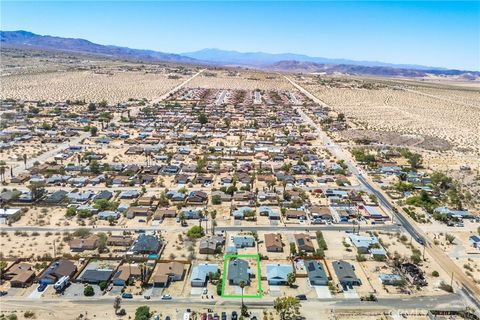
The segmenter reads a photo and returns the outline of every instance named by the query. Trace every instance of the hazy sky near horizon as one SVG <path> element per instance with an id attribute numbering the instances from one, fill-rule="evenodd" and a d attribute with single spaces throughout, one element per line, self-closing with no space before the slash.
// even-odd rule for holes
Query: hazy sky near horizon
<path id="1" fill-rule="evenodd" d="M 246 52 L 259 51 L 274 53 L 298 53 L 321 57 L 376 61 L 405 64 L 416 64 L 439 67 L 480 70 L 480 2 L 416 1 L 375 1 L 371 2 L 315 1 L 248 2 L 238 1 L 193 1 L 189 2 L 171 1 L 156 1 L 144 2 L 134 1 L 107 2 L 87 1 L 55 1 L 51 2 L 1 1 L 1 30 L 25 30 L 40 34 L 87 39 L 96 43 L 177 53 L 194 51 L 206 48 L 216 48 Z"/>

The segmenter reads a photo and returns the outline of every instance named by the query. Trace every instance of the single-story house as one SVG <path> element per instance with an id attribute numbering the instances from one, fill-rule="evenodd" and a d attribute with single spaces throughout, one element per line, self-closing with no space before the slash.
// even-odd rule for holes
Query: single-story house
<path id="1" fill-rule="evenodd" d="M 288 274 L 293 273 L 293 268 L 291 265 L 285 264 L 267 264 L 266 267 L 267 280 L 269 285 L 285 285 L 287 284 Z"/>
<path id="2" fill-rule="evenodd" d="M 181 281 L 184 275 L 185 270 L 184 269 L 184 264 L 177 262 L 169 262 L 167 263 L 158 263 L 155 273 L 152 276 L 153 285 L 157 287 L 164 287 L 168 286 L 171 281 Z"/>
<path id="3" fill-rule="evenodd" d="M 353 266 L 347 262 L 342 260 L 337 260 L 339 261 L 334 261 L 332 264 L 338 279 L 341 285 L 344 287 L 360 286 L 361 285 L 361 281 L 356 275 Z"/>
<path id="4" fill-rule="evenodd" d="M 193 267 L 190 278 L 192 287 L 205 287 L 209 278 L 209 275 L 213 273 L 214 274 L 219 272 L 218 266 L 215 264 L 211 264 L 206 263 L 202 264 L 199 264 Z"/>
<path id="5" fill-rule="evenodd" d="M 295 234 L 294 236 L 298 250 L 300 251 L 309 252 L 314 252 L 315 249 L 314 248 L 313 242 L 311 240 L 309 235 L 307 234 Z"/>
<path id="6" fill-rule="evenodd" d="M 265 241 L 265 245 L 267 252 L 282 252 L 283 250 L 283 246 L 281 234 L 277 233 L 270 233 L 264 235 Z"/>
<path id="7" fill-rule="evenodd" d="M 307 271 L 308 280 L 311 285 L 328 285 L 328 277 L 325 271 L 323 264 L 317 261 L 313 260 L 309 260 L 305 262 L 305 267 Z"/>
<path id="8" fill-rule="evenodd" d="M 238 259 L 231 259 L 228 264 L 228 268 L 227 279 L 230 285 L 239 285 L 243 281 L 246 285 L 250 285 L 250 271 L 248 262 L 246 260 Z"/>

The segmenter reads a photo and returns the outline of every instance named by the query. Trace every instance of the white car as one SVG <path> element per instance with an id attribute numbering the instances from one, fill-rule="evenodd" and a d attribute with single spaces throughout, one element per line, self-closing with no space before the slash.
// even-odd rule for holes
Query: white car
<path id="1" fill-rule="evenodd" d="M 172 298 L 173 297 L 169 294 L 166 294 L 162 296 L 161 299 L 164 300 L 171 300 Z"/>

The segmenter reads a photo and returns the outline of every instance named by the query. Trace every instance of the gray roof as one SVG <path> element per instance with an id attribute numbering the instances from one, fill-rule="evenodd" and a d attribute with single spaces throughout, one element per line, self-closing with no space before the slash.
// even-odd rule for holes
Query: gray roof
<path id="1" fill-rule="evenodd" d="M 333 264 L 334 269 L 337 276 L 340 282 L 345 281 L 359 281 L 359 279 L 357 278 L 352 265 L 345 261 L 341 260 L 337 261 L 334 261 Z"/>
<path id="2" fill-rule="evenodd" d="M 310 283 L 314 283 L 320 281 L 328 281 L 328 278 L 324 269 L 323 264 L 313 260 L 308 260 L 310 261 L 305 262 L 305 265 Z"/>
<path id="3" fill-rule="evenodd" d="M 227 276 L 228 280 L 232 280 L 238 283 L 243 280 L 246 283 L 250 282 L 249 281 L 249 265 L 247 261 L 245 260 L 240 259 L 236 259 L 234 260 L 230 260 L 229 263 L 228 270 L 228 274 Z"/>

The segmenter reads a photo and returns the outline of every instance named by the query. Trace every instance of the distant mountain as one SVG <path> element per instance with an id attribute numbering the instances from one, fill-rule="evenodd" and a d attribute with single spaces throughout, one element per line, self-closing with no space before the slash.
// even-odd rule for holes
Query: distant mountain
<path id="1" fill-rule="evenodd" d="M 287 53 L 275 54 L 260 52 L 248 52 L 244 53 L 236 51 L 229 51 L 217 49 L 204 49 L 200 51 L 181 53 L 181 55 L 204 61 L 233 65 L 254 66 L 264 66 L 276 63 L 282 61 L 292 61 L 311 62 L 321 64 L 345 65 L 376 66 L 415 69 L 443 69 L 441 68 L 435 68 L 418 65 L 393 64 L 374 61 L 361 61 L 342 59 L 332 59 L 320 57 L 315 57 L 299 54 Z"/>
<path id="2" fill-rule="evenodd" d="M 196 59 L 175 54 L 148 50 L 134 49 L 123 47 L 102 45 L 93 43 L 87 40 L 80 39 L 56 37 L 47 35 L 43 36 L 26 31 L 0 31 L 0 42 L 2 46 L 23 48 L 42 49 L 60 51 L 87 54 L 126 59 L 132 59 L 146 61 L 160 61 L 169 62 L 192 63 L 200 63 Z"/>
<path id="3" fill-rule="evenodd" d="M 315 72 L 338 73 L 361 75 L 420 77 L 428 75 L 457 76 L 465 80 L 479 80 L 480 72 L 460 71 L 414 65 L 400 65 L 371 61 L 359 61 L 340 59 L 330 59 L 290 53 L 280 54 L 274 54 L 258 52 L 243 53 L 235 51 L 228 51 L 216 49 L 206 49 L 194 52 L 179 54 L 166 53 L 151 50 L 133 49 L 124 47 L 96 44 L 84 39 L 66 38 L 44 35 L 40 35 L 26 31 L 0 31 L 0 43 L 2 47 L 6 47 L 86 54 L 121 59 L 126 59 L 145 62 L 169 62 L 224 66 L 239 66 L 278 71 L 295 72 Z"/>
<path id="4" fill-rule="evenodd" d="M 390 76 L 411 77 L 424 77 L 429 75 L 448 76 L 457 76 L 462 78 L 465 80 L 475 80 L 480 78 L 480 72 L 443 69 L 422 69 L 404 68 L 384 66 L 369 66 L 345 64 L 325 64 L 310 62 L 290 60 L 276 62 L 270 65 L 267 68 L 274 71 L 293 72 L 305 72 L 316 73 L 321 72 L 329 74 L 340 73 L 354 75 Z"/>

